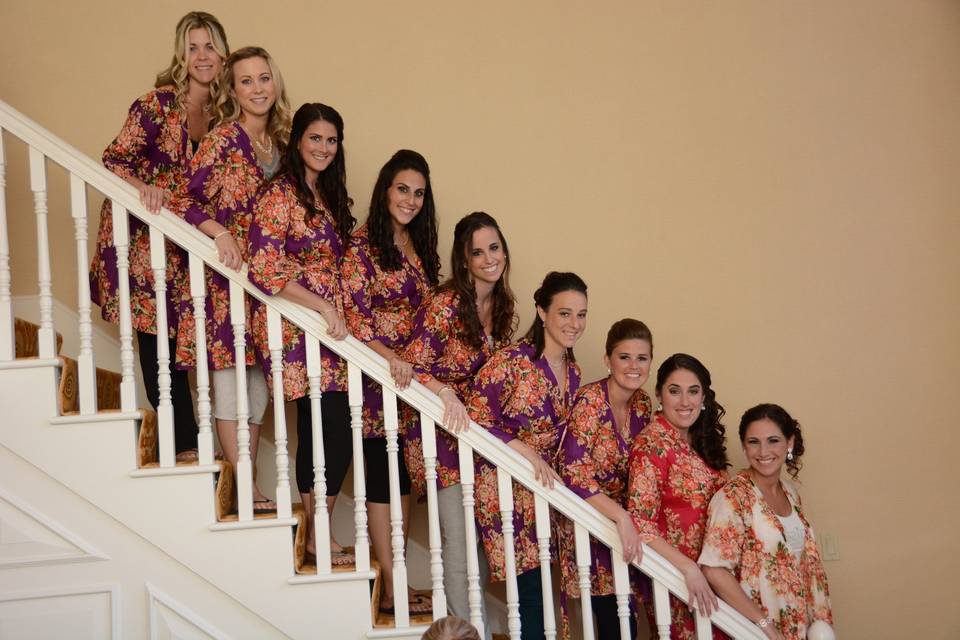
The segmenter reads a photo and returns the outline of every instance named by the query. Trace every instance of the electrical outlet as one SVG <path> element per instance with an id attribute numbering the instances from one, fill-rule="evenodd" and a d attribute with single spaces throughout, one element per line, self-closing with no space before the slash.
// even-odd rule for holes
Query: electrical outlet
<path id="1" fill-rule="evenodd" d="M 839 561 L 840 559 L 839 543 L 836 535 L 829 533 L 825 533 L 820 536 L 820 542 L 822 559 L 825 561 Z"/>

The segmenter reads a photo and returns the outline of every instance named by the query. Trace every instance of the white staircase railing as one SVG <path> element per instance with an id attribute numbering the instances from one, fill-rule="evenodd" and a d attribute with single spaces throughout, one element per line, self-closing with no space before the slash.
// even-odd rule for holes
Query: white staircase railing
<path id="1" fill-rule="evenodd" d="M 4 131 L 27 144 L 38 236 L 41 358 L 54 356 L 54 335 L 47 226 L 46 160 L 54 162 L 69 173 L 77 252 L 81 338 L 79 377 L 80 414 L 96 413 L 94 354 L 91 347 L 89 290 L 86 284 L 87 228 L 86 187 L 91 187 L 111 199 L 120 284 L 121 411 L 135 411 L 132 331 L 130 308 L 127 211 L 150 227 L 152 268 L 157 283 L 158 335 L 165 332 L 164 244 L 168 239 L 188 252 L 192 298 L 196 312 L 199 455 L 200 465 L 213 464 L 209 387 L 204 330 L 204 266 L 229 278 L 232 316 L 236 330 L 238 362 L 243 360 L 243 296 L 252 296 L 268 306 L 270 352 L 279 350 L 281 316 L 301 328 L 306 334 L 308 376 L 312 401 L 318 579 L 331 572 L 327 519 L 321 432 L 319 347 L 321 343 L 347 361 L 354 446 L 356 573 L 367 575 L 370 569 L 361 441 L 361 373 L 383 385 L 392 508 L 390 513 L 394 566 L 396 624 L 399 629 L 410 624 L 406 593 L 406 572 L 399 495 L 396 399 L 400 399 L 421 413 L 427 487 L 427 506 L 434 618 L 446 615 L 436 484 L 435 426 L 441 423 L 443 409 L 440 400 L 418 382 L 401 391 L 394 386 L 386 361 L 352 336 L 338 342 L 329 338 L 321 315 L 283 299 L 267 296 L 248 282 L 245 267 L 237 273 L 220 265 L 212 240 L 165 209 L 155 215 L 146 211 L 133 187 L 0 100 L 0 365 L 14 358 L 9 244 L 5 196 Z M 548 489 L 536 481 L 530 465 L 518 454 L 476 424 L 458 436 L 468 545 L 468 577 L 472 621 L 481 627 L 479 572 L 473 511 L 473 452 L 497 465 L 500 502 L 505 524 L 511 523 L 512 483 L 517 481 L 534 493 L 548 638 L 555 637 L 550 551 L 550 508 L 574 522 L 585 639 L 594 637 L 589 592 L 589 536 L 611 548 L 622 637 L 628 637 L 628 571 L 614 524 L 564 486 Z M 660 637 L 669 637 L 669 592 L 685 600 L 688 594 L 681 573 L 653 550 L 646 546 L 638 568 L 653 580 L 655 609 Z M 158 341 L 160 380 L 160 467 L 173 467 L 174 457 L 169 368 L 171 357 L 162 338 Z M 240 462 L 237 472 L 240 521 L 253 519 L 245 384 L 238 384 Z M 697 616 L 697 638 L 710 639 L 712 624 L 735 638 L 763 640 L 763 632 L 723 602 L 710 619 Z M 285 415 L 275 408 L 278 517 L 290 515 Z M 510 637 L 519 639 L 516 584 L 511 580 L 507 590 Z M 276 384 L 271 391 L 276 403 L 283 396 Z M 244 367 L 237 367 L 238 383 L 243 382 Z"/>

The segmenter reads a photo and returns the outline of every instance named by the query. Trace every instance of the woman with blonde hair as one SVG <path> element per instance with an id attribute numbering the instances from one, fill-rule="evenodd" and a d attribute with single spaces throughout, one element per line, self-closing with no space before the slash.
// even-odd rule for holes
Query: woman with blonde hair
<path id="1" fill-rule="evenodd" d="M 154 89 L 136 100 L 131 106 L 121 131 L 103 153 L 103 163 L 110 170 L 138 189 L 141 201 L 148 211 L 157 214 L 164 205 L 180 216 L 184 213 L 171 202 L 171 195 L 183 186 L 189 162 L 210 125 L 212 88 L 229 52 L 225 32 L 217 18 L 205 12 L 190 12 L 181 18 L 176 27 L 173 58 L 169 66 L 158 74 Z M 154 275 L 150 262 L 149 231 L 147 225 L 131 215 L 129 219 L 129 282 L 132 325 L 137 334 L 139 356 L 147 397 L 154 409 L 159 405 L 158 358 Z M 90 268 L 91 300 L 98 305 L 105 320 L 118 325 L 120 320 L 119 284 L 116 249 L 113 243 L 113 225 L 111 201 L 106 199 L 102 207 L 95 254 Z M 171 370 L 171 398 L 174 414 L 175 442 L 178 461 L 196 460 L 197 428 L 186 370 Z M 179 299 L 186 286 L 187 260 L 185 252 L 171 243 L 166 244 L 166 296 L 170 355 L 175 351 Z"/>
<path id="2" fill-rule="evenodd" d="M 203 140 L 190 166 L 185 209 L 185 219 L 214 240 L 220 261 L 230 269 L 239 270 L 248 257 L 247 235 L 258 193 L 262 185 L 277 172 L 290 130 L 290 109 L 281 76 L 267 51 L 259 47 L 246 47 L 233 53 L 227 60 L 214 111 L 218 123 Z M 237 430 L 238 423 L 234 336 L 230 315 L 229 280 L 208 268 L 206 274 L 206 332 L 208 365 L 211 370 L 215 398 L 213 409 L 219 441 L 227 459 L 235 465 L 238 459 Z M 252 340 L 247 334 L 245 359 L 250 435 L 250 459 L 255 468 L 260 427 L 269 400 L 262 370 L 256 366 Z M 183 299 L 177 340 L 177 361 L 179 366 L 191 368 L 196 364 L 195 324 L 192 302 Z M 254 513 L 265 513 L 275 510 L 275 505 L 253 483 Z M 249 333 L 249 308 L 246 304 L 247 328 Z"/>

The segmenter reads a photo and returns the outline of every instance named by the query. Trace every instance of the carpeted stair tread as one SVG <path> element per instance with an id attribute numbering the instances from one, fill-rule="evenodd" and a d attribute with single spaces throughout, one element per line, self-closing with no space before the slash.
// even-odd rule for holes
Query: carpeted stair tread
<path id="1" fill-rule="evenodd" d="M 271 513 L 255 514 L 253 516 L 254 520 L 259 520 L 276 519 L 277 515 L 275 511 Z M 236 522 L 240 519 L 237 513 L 231 513 L 219 518 L 219 522 Z"/>
<path id="2" fill-rule="evenodd" d="M 19 318 L 15 318 L 15 357 L 20 358 L 39 357 L 39 325 Z M 62 334 L 56 332 L 56 354 L 59 354 L 62 347 L 63 339 Z"/>
<path id="3" fill-rule="evenodd" d="M 379 629 L 395 627 L 395 615 L 379 611 L 379 597 L 373 597 L 371 605 L 373 620 L 373 627 Z M 419 626 L 423 625 L 428 626 L 433 622 L 432 611 L 424 613 L 410 613 L 410 622 L 411 626 Z M 429 602 L 432 597 L 432 592 L 428 590 L 414 590 L 410 598 L 418 597 Z M 374 582 L 374 593 L 379 593 L 378 589 L 379 581 L 379 571 L 378 578 Z"/>

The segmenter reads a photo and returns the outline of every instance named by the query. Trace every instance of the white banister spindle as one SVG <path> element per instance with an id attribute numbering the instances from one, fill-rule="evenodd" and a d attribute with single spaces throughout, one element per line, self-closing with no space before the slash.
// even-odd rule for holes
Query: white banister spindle
<path id="1" fill-rule="evenodd" d="M 484 624 L 482 612 L 483 589 L 480 584 L 479 573 L 479 562 L 477 544 L 477 535 L 475 521 L 475 500 L 474 491 L 475 479 L 473 453 L 473 449 L 461 440 L 458 445 L 459 466 L 461 481 L 463 513 L 465 528 L 467 567 L 468 601 L 470 612 L 470 622 L 475 626 L 482 638 L 484 634 Z"/>
<path id="2" fill-rule="evenodd" d="M 133 412 L 136 408 L 136 396 L 134 372 L 134 353 L 132 343 L 132 326 L 129 273 L 129 239 L 128 216 L 126 209 L 115 200 L 111 200 L 111 211 L 113 227 L 113 240 L 117 258 L 118 274 L 118 292 L 121 376 L 121 412 Z"/>
<path id="3" fill-rule="evenodd" d="M 504 567 L 506 582 L 507 623 L 508 633 L 512 640 L 519 640 L 521 631 L 514 536 L 513 509 L 513 493 L 512 480 L 508 472 L 498 467 L 496 471 L 497 477 L 498 498 L 500 509 L 502 536 L 504 548 Z"/>
<path id="4" fill-rule="evenodd" d="M 591 590 L 591 582 L 590 578 L 591 560 L 589 534 L 583 525 L 578 522 L 574 522 L 575 548 L 576 562 L 578 570 L 578 581 L 580 593 L 583 635 L 583 640 L 594 640 L 594 623 L 592 613 Z"/>
<path id="5" fill-rule="evenodd" d="M 244 290 L 237 282 L 231 280 L 229 288 L 230 294 L 230 315 L 234 336 L 235 357 L 237 434 L 238 460 L 237 467 L 237 488 L 239 521 L 248 521 L 253 519 L 252 466 L 250 451 L 249 402 L 247 390 L 246 353 L 246 322 Z"/>
<path id="6" fill-rule="evenodd" d="M 705 616 L 700 614 L 699 610 L 695 608 L 694 611 L 696 634 L 697 640 L 711 640 L 713 636 L 712 624 L 709 616 Z"/>
<path id="7" fill-rule="evenodd" d="M 671 617 L 669 592 L 664 584 L 654 579 L 652 579 L 653 588 L 655 619 L 657 628 L 657 632 L 660 638 L 670 638 Z"/>
<path id="8" fill-rule="evenodd" d="M 424 413 L 420 413 L 420 419 L 426 484 L 428 529 L 432 591 L 433 620 L 437 620 L 447 615 L 446 601 L 443 580 L 442 544 L 437 497 L 437 459 L 435 426 L 433 420 Z"/>
<path id="9" fill-rule="evenodd" d="M 5 181 L 5 154 L 3 142 L 3 129 L 0 127 L 0 361 L 9 361 L 15 359 L 15 334 L 11 290 L 11 280 L 8 229 L 6 216 Z"/>
<path id="10" fill-rule="evenodd" d="M 193 303 L 195 326 L 196 350 L 196 373 L 198 424 L 198 457 L 200 465 L 211 465 L 214 461 L 210 393 L 210 384 L 207 358 L 205 284 L 205 269 L 202 259 L 189 253 L 190 294 Z"/>
<path id="11" fill-rule="evenodd" d="M 534 497 L 536 534 L 538 545 L 538 554 L 541 570 L 541 585 L 543 596 L 545 640 L 555 640 L 557 633 L 553 595 L 553 587 L 551 571 L 550 539 L 551 529 L 549 504 L 543 496 L 535 493 Z"/>
<path id="12" fill-rule="evenodd" d="M 359 366 L 352 362 L 348 362 L 348 402 L 350 407 L 353 453 L 353 466 L 355 525 L 355 546 L 356 572 L 366 572 L 370 570 L 369 538 L 365 488 L 365 473 L 363 451 L 362 403 L 363 399 L 362 372 Z M 395 599 L 395 603 L 403 598 L 401 594 L 406 592 L 406 585 L 403 591 Z"/>
<path id="13" fill-rule="evenodd" d="M 38 335 L 39 358 L 52 358 L 56 356 L 56 344 L 53 321 L 52 278 L 51 274 L 47 217 L 48 216 L 46 167 L 46 157 L 31 145 L 29 152 L 31 188 L 33 193 L 37 228 L 39 304 L 40 310 L 40 327 Z"/>
<path id="14" fill-rule="evenodd" d="M 631 591 L 629 577 L 629 569 L 627 564 L 623 559 L 622 551 L 611 549 L 614 582 L 621 639 L 626 640 L 632 640 L 630 633 L 630 597 Z"/>
<path id="15" fill-rule="evenodd" d="M 80 343 L 78 358 L 78 384 L 79 406 L 81 415 L 88 415 L 97 413 L 96 374 L 92 344 L 92 334 L 90 284 L 88 274 L 89 264 L 87 245 L 87 209 L 86 186 L 82 179 L 71 173 L 70 178 L 71 204 L 71 214 L 74 221 L 77 251 L 78 299 L 79 333 Z"/>
<path id="16" fill-rule="evenodd" d="M 398 418 L 397 398 L 395 393 L 384 385 L 382 391 L 389 481 L 391 538 L 393 573 L 393 594 L 400 594 L 405 594 L 407 589 L 407 571 L 405 559 L 403 524 L 399 477 Z M 394 596 L 395 619 L 395 628 L 409 627 L 409 613 L 408 598 L 398 595 Z"/>
<path id="17" fill-rule="evenodd" d="M 171 383 L 168 321 L 167 317 L 166 252 L 165 247 L 166 243 L 164 235 L 157 228 L 149 227 L 151 269 L 153 274 L 156 306 L 155 318 L 156 322 L 158 379 L 158 404 L 157 408 L 159 460 L 161 467 L 175 467 L 175 451 L 173 417 L 173 410 L 171 398 Z"/>
<path id="18" fill-rule="evenodd" d="M 327 488 L 325 476 L 325 454 L 323 444 L 323 435 L 321 404 L 321 378 L 322 366 L 319 340 L 305 334 L 306 358 L 311 414 L 312 443 L 298 442 L 299 447 L 312 446 L 314 466 L 314 531 L 318 575 L 331 574 L 330 523 L 326 500 Z"/>
<path id="19" fill-rule="evenodd" d="M 283 378 L 283 357 L 282 324 L 280 313 L 272 307 L 267 307 L 268 345 L 271 361 L 272 387 L 274 415 L 275 453 L 277 476 L 276 501 L 278 518 L 289 518 L 292 514 L 292 507 L 290 491 L 288 447 Z"/>

